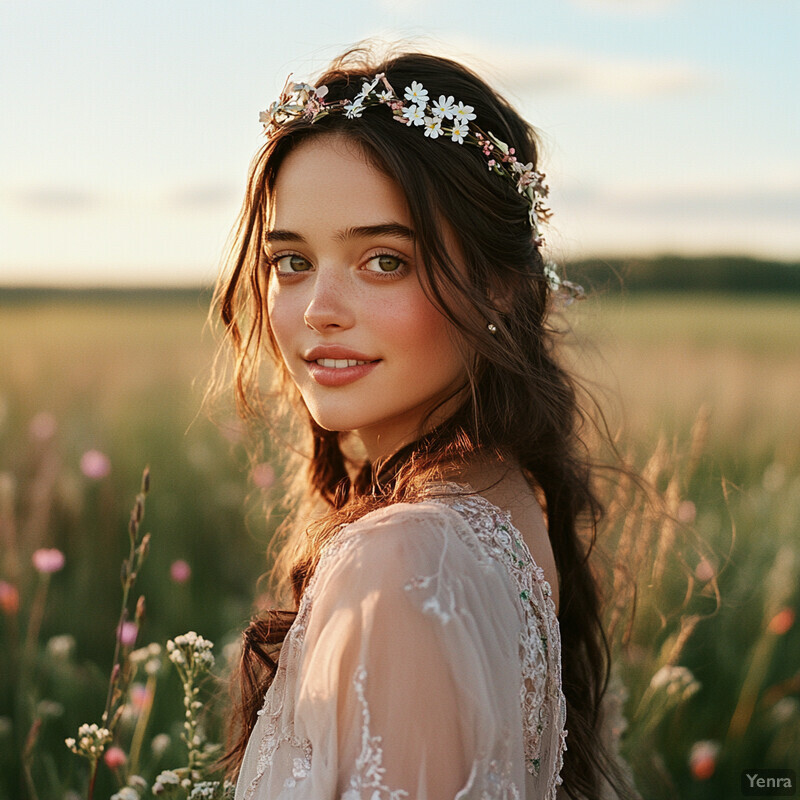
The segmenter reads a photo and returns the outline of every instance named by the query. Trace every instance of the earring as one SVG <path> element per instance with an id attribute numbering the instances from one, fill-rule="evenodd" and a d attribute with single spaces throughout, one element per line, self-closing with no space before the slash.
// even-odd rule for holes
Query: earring
<path id="1" fill-rule="evenodd" d="M 492 335 L 496 334 L 497 330 L 497 329 L 496 325 L 490 322 L 487 326 L 487 327 L 489 331 Z"/>

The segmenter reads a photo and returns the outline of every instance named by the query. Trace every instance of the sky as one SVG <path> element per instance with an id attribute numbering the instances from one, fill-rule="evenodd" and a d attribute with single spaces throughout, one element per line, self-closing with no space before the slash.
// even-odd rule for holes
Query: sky
<path id="1" fill-rule="evenodd" d="M 212 283 L 242 199 L 248 164 L 263 140 L 257 114 L 275 98 L 291 71 L 297 81 L 309 79 L 345 48 L 367 37 L 409 41 L 413 47 L 461 59 L 499 88 L 541 132 L 553 215 L 546 240 L 554 257 L 736 254 L 800 261 L 800 56 L 800 3 L 796 0 L 515 0 L 490 3 L 485 0 L 292 0 L 159 0 L 0 0 L 0 285 L 192 285 Z"/>

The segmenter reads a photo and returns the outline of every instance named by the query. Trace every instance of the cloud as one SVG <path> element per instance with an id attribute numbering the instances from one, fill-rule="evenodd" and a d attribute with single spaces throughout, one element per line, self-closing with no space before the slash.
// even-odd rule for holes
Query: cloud
<path id="1" fill-rule="evenodd" d="M 765 182 L 759 185 L 737 186 L 720 182 L 713 184 L 660 188 L 654 187 L 609 187 L 603 190 L 593 190 L 587 187 L 564 187 L 561 192 L 565 202 L 573 206 L 601 209 L 606 213 L 621 214 L 632 217 L 668 217 L 672 220 L 681 219 L 727 220 L 745 224 L 758 221 L 787 222 L 800 218 L 800 182 L 793 184 Z"/>
<path id="2" fill-rule="evenodd" d="M 429 4 L 429 0 L 378 0 L 378 5 L 383 11 L 390 12 L 403 12 L 408 13 L 420 10 Z"/>
<path id="3" fill-rule="evenodd" d="M 681 0 L 570 0 L 575 5 L 595 11 L 609 11 L 631 15 L 638 15 L 659 13 L 680 4 Z"/>
<path id="4" fill-rule="evenodd" d="M 552 51 L 524 56 L 509 54 L 498 63 L 509 75 L 510 84 L 518 91 L 574 91 L 597 95 L 626 98 L 682 93 L 696 89 L 706 82 L 699 71 L 687 64 L 676 62 L 651 62 L 617 59 L 577 52 Z"/>
<path id="5" fill-rule="evenodd" d="M 84 211 L 96 205 L 100 199 L 98 195 L 87 190 L 62 186 L 44 186 L 40 187 L 29 187 L 10 192 L 11 204 L 27 210 L 46 212 L 63 212 Z"/>
<path id="6" fill-rule="evenodd" d="M 238 189 L 232 185 L 214 184 L 198 184 L 179 187 L 167 193 L 167 203 L 173 208 L 179 210 L 194 211 L 215 210 L 228 205 L 233 201 L 238 199 L 239 193 Z"/>
<path id="7" fill-rule="evenodd" d="M 472 38 L 459 37 L 436 41 L 430 40 L 420 41 L 421 45 L 436 48 L 432 50 L 471 66 L 484 76 L 517 93 L 574 92 L 606 97 L 629 98 L 665 95 L 693 91 L 706 85 L 711 81 L 711 77 L 698 67 L 687 62 L 652 59 L 623 58 L 566 48 L 524 49 Z"/>

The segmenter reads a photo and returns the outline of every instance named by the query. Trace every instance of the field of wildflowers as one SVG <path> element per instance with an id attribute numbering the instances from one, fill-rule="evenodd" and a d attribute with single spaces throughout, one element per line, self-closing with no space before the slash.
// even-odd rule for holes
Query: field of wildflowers
<path id="1" fill-rule="evenodd" d="M 272 526 L 264 516 L 280 461 L 266 442 L 264 461 L 253 467 L 246 455 L 242 429 L 224 409 L 214 423 L 199 409 L 215 346 L 204 329 L 202 302 L 105 302 L 16 303 L 0 313 L 0 637 L 0 800 L 224 796 L 226 787 L 211 769 L 225 714 L 225 674 L 237 657 L 239 632 L 262 597 L 256 580 L 268 567 L 264 554 Z M 605 581 L 615 600 L 607 609 L 617 660 L 618 729 L 642 794 L 649 799 L 738 797 L 742 770 L 800 766 L 800 630 L 794 619 L 800 602 L 800 443 L 792 400 L 800 395 L 800 315 L 795 302 L 680 298 L 598 298 L 572 310 L 570 356 L 606 410 L 621 454 L 656 486 L 668 517 L 658 512 L 626 478 L 609 483 Z"/>

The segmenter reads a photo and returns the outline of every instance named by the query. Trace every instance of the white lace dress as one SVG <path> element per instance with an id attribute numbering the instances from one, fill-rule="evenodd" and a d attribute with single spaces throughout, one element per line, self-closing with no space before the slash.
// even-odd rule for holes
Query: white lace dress
<path id="1" fill-rule="evenodd" d="M 560 633 L 550 586 L 508 515 L 479 495 L 461 496 L 470 487 L 442 482 L 431 486 L 423 502 L 390 505 L 341 528 L 324 550 L 281 651 L 277 671 L 248 744 L 236 789 L 236 800 L 437 800 L 498 799 L 555 800 L 566 743 L 566 706 L 561 686 Z"/>

